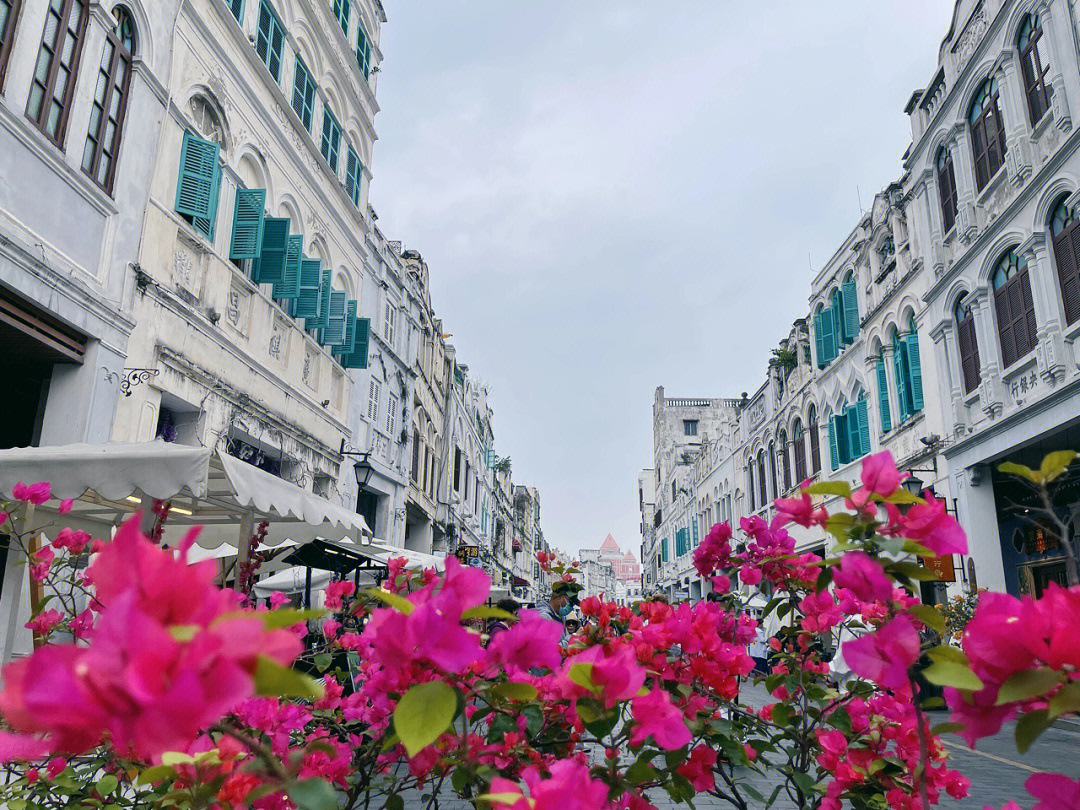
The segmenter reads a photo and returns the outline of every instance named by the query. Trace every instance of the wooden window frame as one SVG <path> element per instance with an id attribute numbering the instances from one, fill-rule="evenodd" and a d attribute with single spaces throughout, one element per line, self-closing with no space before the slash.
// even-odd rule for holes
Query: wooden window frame
<path id="1" fill-rule="evenodd" d="M 63 148 L 83 50 L 90 11 L 89 0 L 62 0 L 63 4 L 59 16 L 60 23 L 58 27 L 49 66 L 44 85 L 41 107 L 34 118 L 30 113 L 30 95 L 27 100 L 26 116 L 44 136 L 57 146 Z M 76 32 L 69 77 L 61 104 L 61 110 L 54 136 L 49 134 L 46 126 L 61 61 L 57 56 L 62 52 L 63 40 L 69 30 L 71 14 L 77 2 L 81 4 L 80 18 Z M 47 9 L 35 65 L 40 61 L 42 50 L 46 47 L 45 36 L 48 26 L 49 15 L 53 13 L 51 3 Z M 36 78 L 31 78 L 31 92 L 37 82 Z M 61 48 L 56 48 L 58 41 Z"/>
<path id="2" fill-rule="evenodd" d="M 134 68 L 134 54 L 125 46 L 114 28 L 106 32 L 106 42 L 112 44 L 113 48 L 112 56 L 107 74 L 107 83 L 90 166 L 83 165 L 83 171 L 108 193 L 112 194 L 131 85 L 131 79 Z M 107 125 L 112 98 L 117 88 L 117 69 L 121 58 L 125 54 L 127 59 L 127 68 L 124 75 L 120 106 L 110 149 L 111 161 L 107 174 L 103 181 L 99 181 L 97 177 L 100 162 L 105 151 L 102 136 Z M 105 73 L 103 66 L 99 65 L 99 73 Z M 97 106 L 95 100 L 91 106 Z M 89 131 L 87 139 L 91 138 Z"/>
<path id="3" fill-rule="evenodd" d="M 811 464 L 811 470 L 813 475 L 820 473 L 822 469 L 820 447 L 820 423 L 815 416 L 809 423 L 808 432 L 810 436 Z"/>
<path id="4" fill-rule="evenodd" d="M 957 194 L 954 167 L 951 152 L 943 147 L 939 151 L 939 156 L 935 162 L 935 166 L 943 224 L 943 234 L 947 234 L 954 228 L 957 212 Z"/>
<path id="5" fill-rule="evenodd" d="M 1034 308 L 1027 262 L 1021 266 L 1017 263 L 1016 272 L 999 287 L 995 286 L 995 280 L 1001 266 L 1014 251 L 1010 249 L 999 261 L 991 281 L 994 287 L 995 309 L 998 319 L 997 324 L 1000 348 L 1002 353 L 1003 369 L 1007 369 L 1033 351 L 1037 342 Z M 1024 339 L 1022 344 L 1016 341 L 1018 327 L 1023 327 Z M 1009 352 L 1009 343 L 1006 338 L 1006 329 L 1013 350 Z"/>
<path id="6" fill-rule="evenodd" d="M 801 484 L 807 477 L 806 437 L 801 422 L 797 422 L 795 427 L 792 432 L 793 437 L 794 455 L 794 461 L 796 484 Z"/>
<path id="7" fill-rule="evenodd" d="M 957 329 L 958 347 L 961 369 L 961 377 L 963 388 L 965 394 L 971 393 L 981 383 L 981 365 L 978 350 L 977 334 L 975 330 L 974 313 L 969 304 L 965 304 L 966 296 L 962 296 L 958 299 L 954 312 Z"/>
<path id="8" fill-rule="evenodd" d="M 1075 210 L 1070 212 L 1070 218 L 1058 234 L 1053 234 L 1053 221 L 1059 209 L 1066 204 L 1063 200 L 1055 206 L 1051 215 L 1051 234 L 1056 274 L 1058 279 L 1063 309 L 1067 325 L 1071 325 L 1080 319 L 1080 218 Z"/>
<path id="9" fill-rule="evenodd" d="M 263 64 L 271 74 L 276 83 L 280 83 L 282 70 L 284 62 L 284 44 L 287 34 L 283 24 L 272 4 L 267 0 L 260 0 L 259 20 L 256 27 L 255 40 L 256 52 Z M 258 55 L 258 49 L 261 31 L 261 22 L 264 12 L 268 15 L 270 26 L 266 39 L 266 54 Z M 280 47 L 275 55 L 274 48 L 274 37 L 275 29 L 280 30 Z M 276 73 L 271 66 L 272 57 L 276 57 L 277 65 Z"/>
<path id="10" fill-rule="evenodd" d="M 999 103 L 999 90 L 993 88 L 993 79 L 987 79 L 977 93 L 972 105 L 985 93 L 985 101 L 979 114 L 973 121 L 969 119 L 977 188 L 981 192 L 998 173 L 1004 165 L 1007 145 Z"/>
<path id="11" fill-rule="evenodd" d="M 0 31 L 0 91 L 3 90 L 7 69 L 15 38 L 15 32 L 22 5 L 22 0 L 10 0 L 11 4 L 4 29 Z"/>
<path id="12" fill-rule="evenodd" d="M 1042 120 L 1050 108 L 1050 91 L 1046 83 L 1046 78 L 1049 71 L 1049 63 L 1043 64 L 1042 55 L 1038 46 L 1043 32 L 1041 21 L 1036 17 L 1029 15 L 1024 21 L 1032 23 L 1031 31 L 1026 44 L 1019 52 L 1022 76 L 1031 125 L 1034 126 Z"/>

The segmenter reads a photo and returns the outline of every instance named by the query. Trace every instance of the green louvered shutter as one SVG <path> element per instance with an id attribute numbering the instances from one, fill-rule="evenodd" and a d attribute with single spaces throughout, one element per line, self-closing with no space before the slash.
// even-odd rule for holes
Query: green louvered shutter
<path id="1" fill-rule="evenodd" d="M 264 219 L 262 244 L 260 253 L 253 271 L 253 278 L 258 283 L 270 283 L 279 284 L 284 282 L 288 251 L 290 218 L 269 218 Z"/>
<path id="2" fill-rule="evenodd" d="M 858 438 L 858 456 L 863 456 L 871 451 L 867 401 L 864 395 L 857 402 L 853 409 L 856 417 Z"/>
<path id="3" fill-rule="evenodd" d="M 859 332 L 859 317 L 857 293 L 855 282 L 851 280 L 843 283 L 842 288 L 844 335 L 846 342 L 853 342 Z"/>
<path id="4" fill-rule="evenodd" d="M 814 316 L 815 349 L 816 351 L 817 367 L 822 368 L 827 364 L 824 355 L 823 327 L 822 320 L 824 310 Z"/>
<path id="5" fill-rule="evenodd" d="M 351 353 L 343 358 L 342 365 L 347 368 L 367 369 L 370 338 L 370 320 L 366 318 L 357 318 L 355 322 L 354 349 Z"/>
<path id="6" fill-rule="evenodd" d="M 905 361 L 906 347 L 904 341 L 895 341 L 893 357 L 898 406 L 898 421 L 903 422 L 910 414 L 908 410 L 907 373 L 907 365 Z"/>
<path id="7" fill-rule="evenodd" d="M 371 45 L 362 24 L 361 24 L 358 30 L 358 38 L 356 52 L 356 56 L 358 64 L 365 78 L 370 78 L 371 60 Z"/>
<path id="8" fill-rule="evenodd" d="M 299 277 L 298 296 L 293 300 L 292 309 L 293 318 L 315 319 L 318 315 L 319 296 L 321 273 L 321 260 L 303 257 L 299 264 L 300 270 Z"/>
<path id="9" fill-rule="evenodd" d="M 699 530 L 698 521 L 696 517 L 692 522 L 692 536 L 693 544 L 696 548 L 699 542 Z"/>
<path id="10" fill-rule="evenodd" d="M 915 414 L 924 408 L 923 388 L 921 373 L 921 365 L 917 331 L 912 331 L 905 339 L 910 375 L 912 407 Z"/>
<path id="11" fill-rule="evenodd" d="M 839 426 L 839 417 L 834 415 L 829 418 L 829 444 L 831 469 L 834 471 L 838 469 L 839 463 L 838 435 L 840 431 Z"/>
<path id="12" fill-rule="evenodd" d="M 215 240 L 216 224 L 222 179 L 221 168 L 215 159 L 210 206 L 210 212 L 208 217 L 193 217 L 191 221 L 194 227 L 206 236 L 211 243 Z"/>
<path id="13" fill-rule="evenodd" d="M 821 313 L 822 323 L 822 341 L 824 349 L 824 358 L 826 364 L 832 361 L 837 355 L 835 330 L 836 324 L 835 314 L 831 308 L 827 308 Z"/>
<path id="14" fill-rule="evenodd" d="M 879 356 L 876 363 L 877 382 L 879 402 L 879 408 L 882 432 L 884 433 L 891 430 L 891 419 L 888 386 L 886 368 L 883 357 Z"/>
<path id="15" fill-rule="evenodd" d="M 313 119 L 315 85 L 311 74 L 302 59 L 298 55 L 294 72 L 294 84 L 292 102 L 292 106 L 305 128 L 310 132 Z"/>
<path id="16" fill-rule="evenodd" d="M 663 537 L 661 545 L 661 558 L 662 562 L 668 562 L 668 539 Z"/>
<path id="17" fill-rule="evenodd" d="M 345 340 L 345 320 L 347 299 L 345 291 L 331 290 L 329 312 L 326 326 L 322 330 L 320 341 L 324 346 L 332 347 L 342 345 Z"/>
<path id="18" fill-rule="evenodd" d="M 300 265 L 302 258 L 303 235 L 290 235 L 288 239 L 285 270 L 283 281 L 273 285 L 272 297 L 276 299 L 294 299 L 299 295 L 300 285 Z"/>
<path id="19" fill-rule="evenodd" d="M 357 302 L 354 300 L 349 300 L 346 305 L 345 324 L 345 333 L 342 345 L 333 347 L 332 352 L 346 357 L 352 353 L 355 347 L 356 329 L 356 320 Z"/>
<path id="20" fill-rule="evenodd" d="M 347 37 L 349 24 L 351 8 L 351 0 L 333 0 L 333 11 L 340 24 L 343 31 Z"/>
<path id="21" fill-rule="evenodd" d="M 331 291 L 331 267 L 323 267 L 319 285 L 317 315 L 313 317 L 308 317 L 305 324 L 305 329 L 325 329 L 328 325 Z"/>
<path id="22" fill-rule="evenodd" d="M 244 7 L 245 3 L 244 0 L 227 0 L 227 3 L 237 21 L 242 23 Z"/>
<path id="23" fill-rule="evenodd" d="M 230 259 L 254 259 L 259 257 L 262 242 L 266 189 L 246 189 L 240 188 L 236 193 L 230 251 Z"/>
<path id="24" fill-rule="evenodd" d="M 189 132 L 185 132 L 183 138 L 175 206 L 176 212 L 190 217 L 208 220 L 213 219 L 216 212 L 216 196 L 215 189 L 220 187 L 220 174 L 218 162 L 220 147 L 217 143 L 205 140 Z"/>

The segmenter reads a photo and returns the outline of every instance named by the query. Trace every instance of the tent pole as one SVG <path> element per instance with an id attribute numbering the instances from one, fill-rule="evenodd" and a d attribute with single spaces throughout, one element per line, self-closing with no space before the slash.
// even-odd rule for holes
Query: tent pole
<path id="1" fill-rule="evenodd" d="M 311 597 L 312 575 L 312 568 L 308 566 L 306 567 L 305 588 L 305 600 L 304 607 L 311 610 Z"/>

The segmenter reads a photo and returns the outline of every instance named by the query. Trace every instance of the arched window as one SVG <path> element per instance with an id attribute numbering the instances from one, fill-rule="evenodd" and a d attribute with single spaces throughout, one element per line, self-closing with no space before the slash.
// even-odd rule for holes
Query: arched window
<path id="1" fill-rule="evenodd" d="M 946 235 L 954 226 L 957 210 L 957 195 L 955 181 L 955 176 L 951 154 L 944 146 L 939 149 L 935 163 L 938 189 L 943 221 L 943 231 Z"/>
<path id="2" fill-rule="evenodd" d="M 981 372 L 974 318 L 968 295 L 961 295 L 955 306 L 954 313 L 956 320 L 964 392 L 969 393 L 981 382 Z"/>
<path id="3" fill-rule="evenodd" d="M 808 421 L 810 441 L 812 473 L 817 474 L 821 469 L 820 442 L 820 428 L 817 418 L 816 409 L 811 405 L 808 416 Z"/>
<path id="4" fill-rule="evenodd" d="M 1080 229 L 1077 224 L 1080 220 L 1076 206 L 1069 207 L 1064 196 L 1055 208 L 1051 218 L 1051 231 L 1055 260 L 1067 323 L 1071 324 L 1080 318 Z"/>
<path id="5" fill-rule="evenodd" d="M 106 34 L 91 111 L 89 127 L 82 162 L 82 169 L 108 192 L 112 191 L 115 174 L 116 160 L 120 145 L 136 45 L 135 27 L 130 13 L 121 5 L 113 9 L 117 24 Z"/>
<path id="6" fill-rule="evenodd" d="M 998 329 L 1004 367 L 1007 368 L 1030 352 L 1036 344 L 1036 322 L 1026 258 L 1016 255 L 1015 248 L 1007 251 L 1000 260 L 992 278 Z"/>
<path id="7" fill-rule="evenodd" d="M 1025 91 L 1032 125 L 1040 121 L 1050 107 L 1051 88 L 1047 85 L 1046 78 L 1049 68 L 1049 64 L 1040 48 L 1042 33 L 1041 19 L 1038 15 L 1027 14 L 1018 33 L 1017 46 L 1019 52 Z"/>
<path id="8" fill-rule="evenodd" d="M 777 483 L 777 469 L 775 443 L 770 441 L 768 452 L 768 456 L 771 488 L 770 493 L 772 497 L 776 498 L 779 494 Z"/>
<path id="9" fill-rule="evenodd" d="M 766 470 L 765 453 L 763 449 L 758 451 L 757 460 L 758 496 L 759 494 L 759 508 L 765 506 L 768 501 L 768 493 L 766 479 Z"/>
<path id="10" fill-rule="evenodd" d="M 788 451 L 786 431 L 781 431 L 779 435 L 779 443 L 781 459 L 781 466 L 783 490 L 785 492 L 791 488 L 791 471 Z"/>
<path id="11" fill-rule="evenodd" d="M 797 419 L 794 423 L 792 431 L 792 436 L 796 484 L 800 484 L 807 476 L 806 455 L 805 438 L 803 434 L 802 423 Z"/>
<path id="12" fill-rule="evenodd" d="M 2 90 L 8 61 L 14 40 L 15 28 L 22 0 L 0 0 L 0 90 Z"/>
<path id="13" fill-rule="evenodd" d="M 921 363 L 916 326 L 913 318 L 909 326 L 909 332 L 905 335 L 901 336 L 898 330 L 893 332 L 893 357 L 898 408 L 899 412 L 898 416 L 900 423 L 923 409 L 923 395 L 921 373 Z"/>
<path id="14" fill-rule="evenodd" d="M 747 485 L 748 511 L 752 513 L 755 509 L 754 499 L 753 459 L 751 458 L 747 460 Z"/>
<path id="15" fill-rule="evenodd" d="M 88 18 L 88 0 L 51 0 L 48 10 L 25 115 L 52 141 L 62 148 L 66 130 Z"/>
<path id="16" fill-rule="evenodd" d="M 999 106 L 999 87 L 996 79 L 987 79 L 976 94 L 969 111 L 969 118 L 977 184 L 979 191 L 994 177 L 1003 164 L 1007 147 Z"/>

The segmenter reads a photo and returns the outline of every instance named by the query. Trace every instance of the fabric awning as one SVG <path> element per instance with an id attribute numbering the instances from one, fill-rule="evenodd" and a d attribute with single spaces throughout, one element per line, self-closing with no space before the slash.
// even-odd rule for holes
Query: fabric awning
<path id="1" fill-rule="evenodd" d="M 172 508 L 163 537 L 167 545 L 175 544 L 194 524 L 204 526 L 196 542 L 204 549 L 230 548 L 213 556 L 226 557 L 237 552 L 240 528 L 249 519 L 252 533 L 264 519 L 269 524 L 264 545 L 272 548 L 288 541 L 299 546 L 317 537 L 336 540 L 372 534 L 361 515 L 231 456 L 211 453 L 209 448 L 196 448 L 157 441 L 150 442 L 20 448 L 0 451 L 0 496 L 9 497 L 15 482 L 51 481 L 55 499 L 37 510 L 34 527 L 47 532 L 53 527 L 72 525 L 102 537 L 136 511 L 148 508 L 152 498 L 171 501 Z M 76 498 L 73 510 L 65 516 L 55 513 L 60 498 Z"/>

